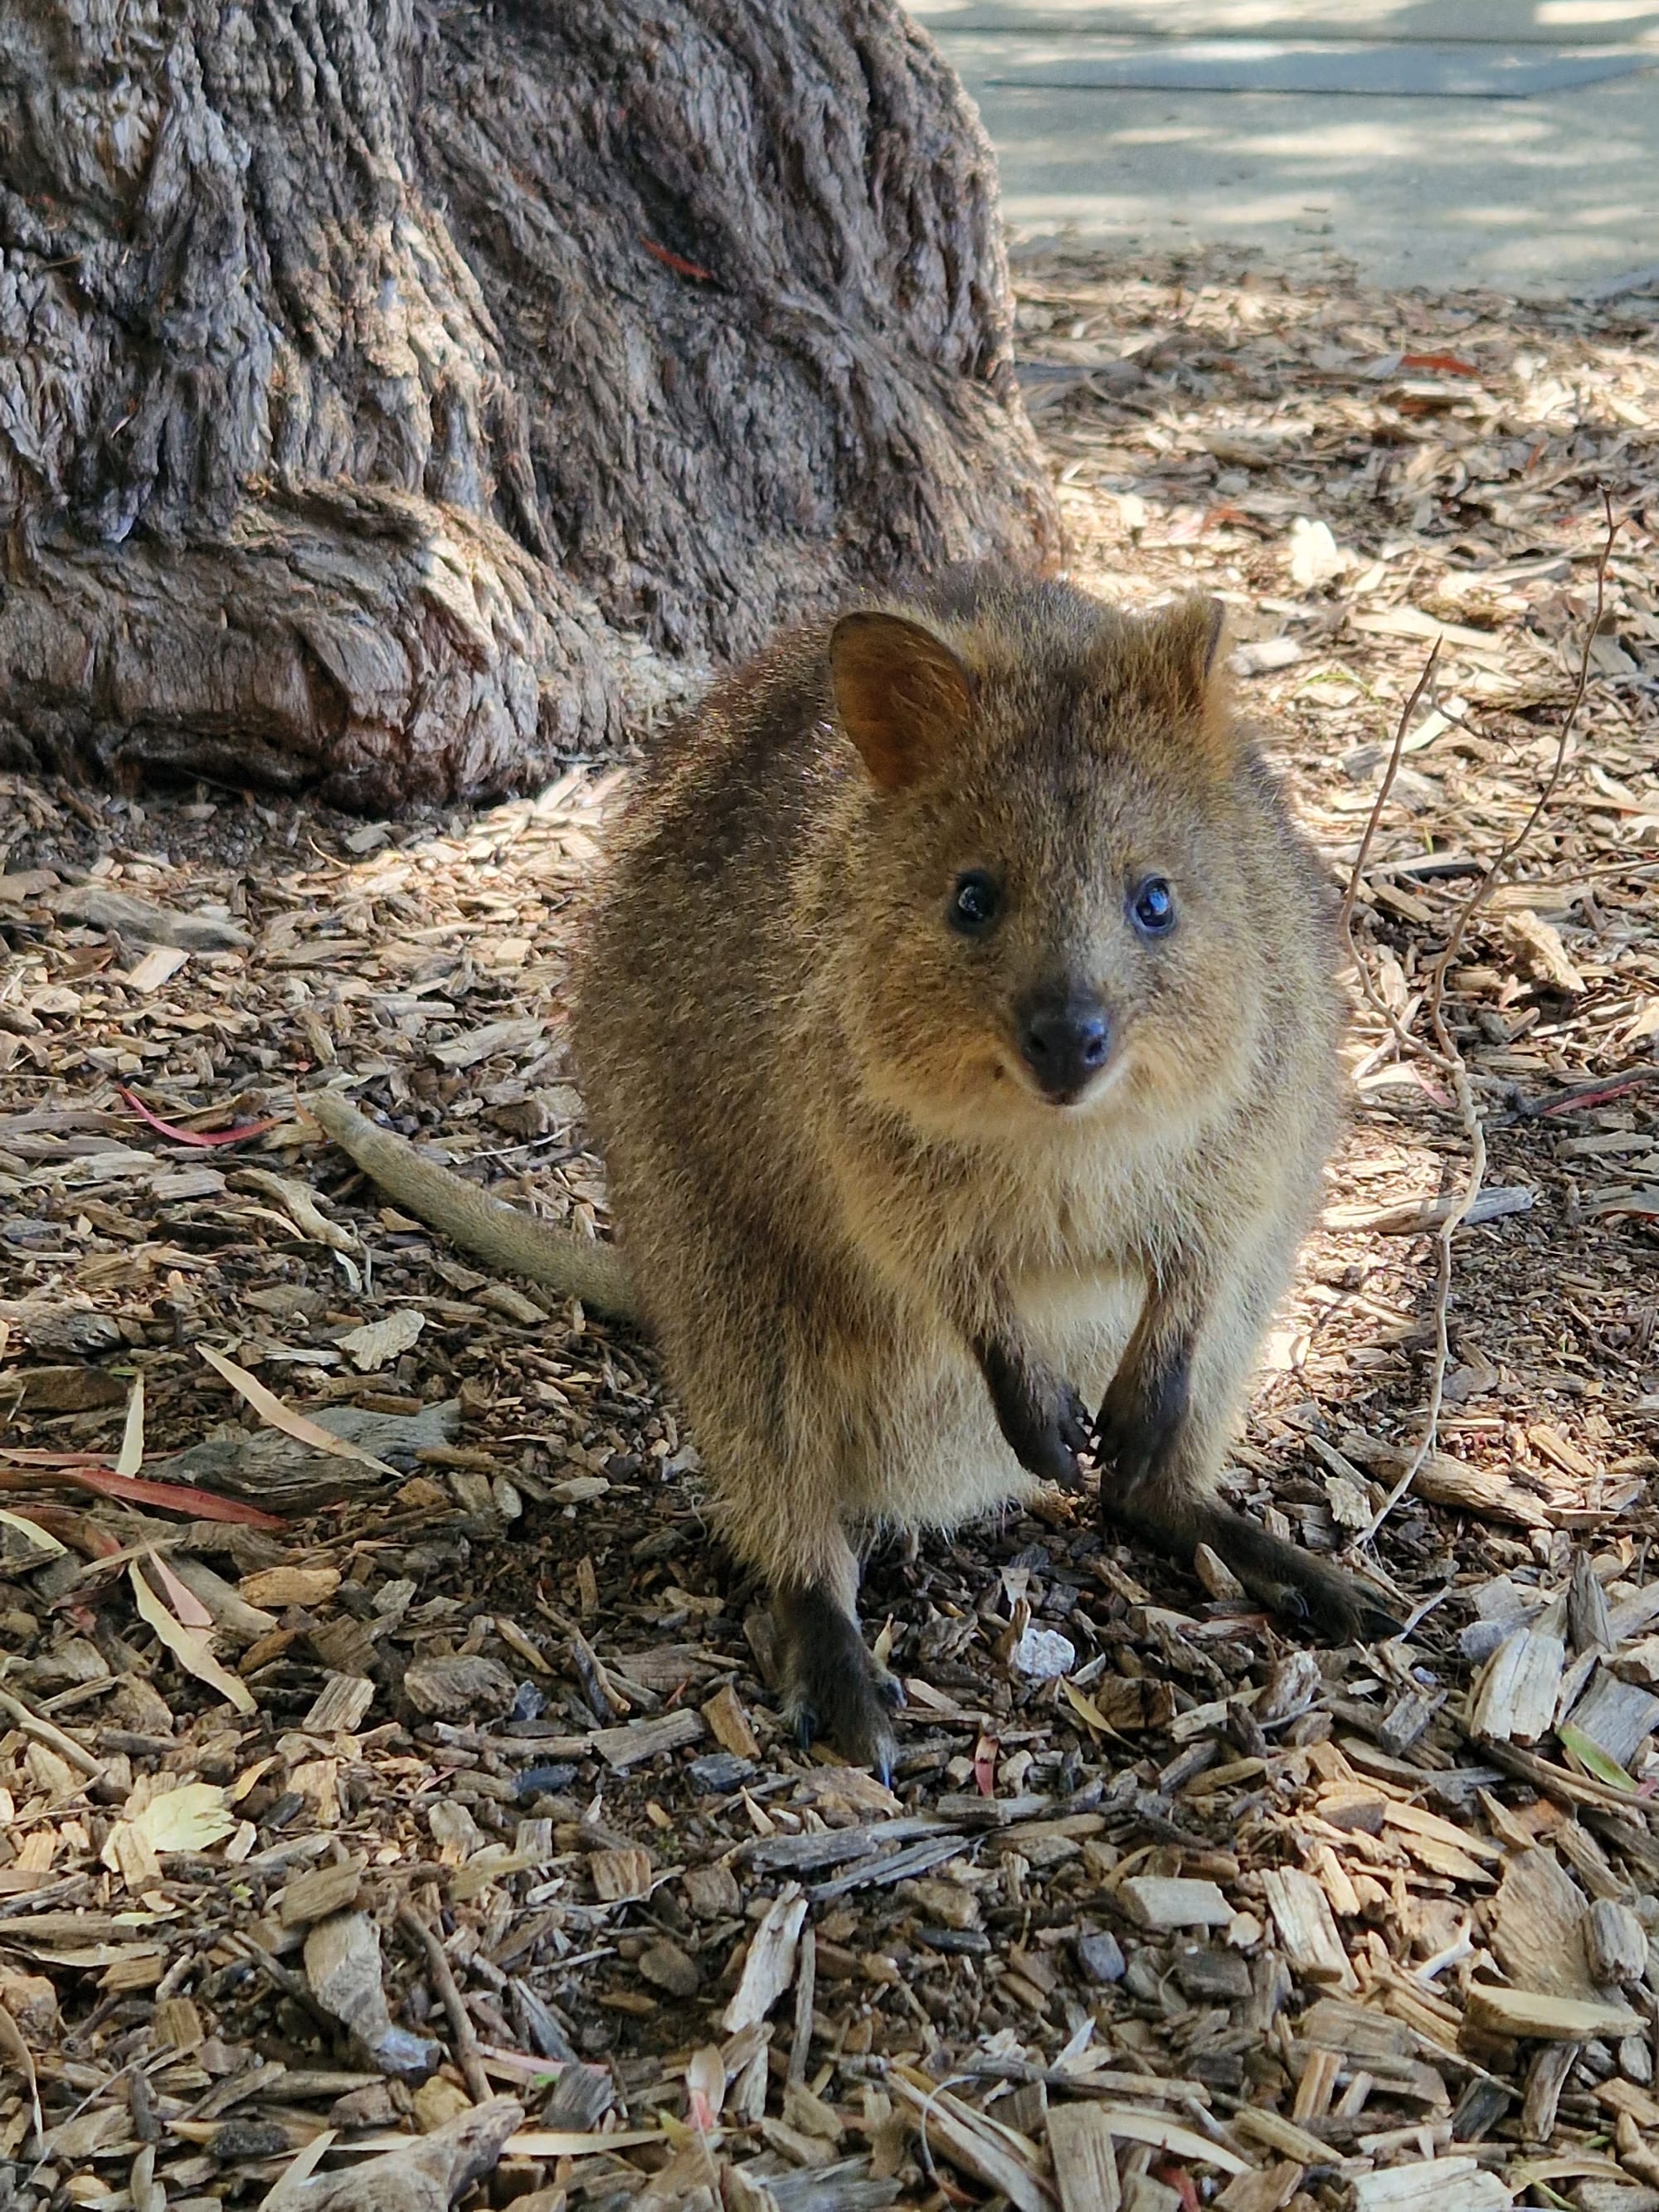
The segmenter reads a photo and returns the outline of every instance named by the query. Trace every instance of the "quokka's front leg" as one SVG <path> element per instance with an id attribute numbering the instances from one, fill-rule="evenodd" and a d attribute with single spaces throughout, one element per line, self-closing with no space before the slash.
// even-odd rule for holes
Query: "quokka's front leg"
<path id="1" fill-rule="evenodd" d="M 1152 1295 L 1099 1412 L 1097 1426 L 1102 1522 L 1141 1537 L 1187 1562 L 1200 1542 L 1216 1552 L 1252 1594 L 1278 1613 L 1343 1643 L 1396 1632 L 1399 1626 L 1378 1595 L 1227 1506 L 1216 1495 L 1219 1472 L 1258 1339 L 1259 1324 L 1237 1293 L 1224 1293 L 1206 1310 L 1194 1296 Z"/>
<path id="2" fill-rule="evenodd" d="M 1003 1322 L 987 1331 L 974 1346 L 1001 1432 L 1022 1466 L 1036 1477 L 1069 1489 L 1079 1487 L 1083 1479 L 1077 1455 L 1091 1447 L 1091 1425 L 1088 1409 L 1074 1389 L 1033 1353 L 1012 1324 Z"/>

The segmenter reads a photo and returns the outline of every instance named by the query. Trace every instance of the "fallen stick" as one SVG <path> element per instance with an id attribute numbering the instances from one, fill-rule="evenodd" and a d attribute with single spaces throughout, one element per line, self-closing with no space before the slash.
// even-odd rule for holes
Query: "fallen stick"
<path id="1" fill-rule="evenodd" d="M 396 1923 L 424 1953 L 433 1980 L 452 2027 L 457 2060 L 476 2106 L 488 2106 L 495 2096 L 484 2069 L 476 2032 L 459 1989 L 446 1951 L 438 1934 L 406 1904 L 397 1910 Z"/>

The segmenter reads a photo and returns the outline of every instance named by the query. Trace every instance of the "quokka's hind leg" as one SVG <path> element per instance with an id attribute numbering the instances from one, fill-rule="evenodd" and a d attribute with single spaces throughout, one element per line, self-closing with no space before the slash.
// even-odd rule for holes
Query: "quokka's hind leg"
<path id="1" fill-rule="evenodd" d="M 732 1552 L 764 1578 L 773 1607 L 783 1716 L 802 1744 L 828 1737 L 848 1759 L 890 1776 L 897 1748 L 891 1716 L 902 1696 L 864 1644 L 857 1614 L 859 1566 L 842 1519 L 860 1488 L 855 1455 L 872 1449 L 858 1419 L 856 1362 L 849 1362 L 827 1297 L 812 1297 L 812 1284 L 767 1278 L 750 1253 L 726 1249 L 711 1233 L 706 1265 L 676 1281 L 670 1310 L 696 1316 L 696 1326 L 677 1328 L 666 1346 L 696 1441 L 711 1475 L 715 1520 Z M 746 1286 L 742 1307 L 733 1307 L 726 1295 L 734 1282 Z"/>
<path id="2" fill-rule="evenodd" d="M 1154 1299 L 1143 1314 L 1102 1407 L 1098 1420 L 1101 1519 L 1188 1563 L 1200 1542 L 1215 1551 L 1253 1595 L 1278 1613 L 1341 1644 L 1397 1632 L 1400 1626 L 1381 1595 L 1358 1577 L 1340 1572 L 1219 1502 L 1214 1488 L 1259 1327 L 1249 1312 L 1193 1316 L 1176 1302 Z"/>
<path id="3" fill-rule="evenodd" d="M 856 1613 L 857 1565 L 839 1523 L 814 1535 L 817 1570 L 790 1574 L 774 1571 L 775 1609 L 784 1667 L 788 1715 L 803 1742 L 821 1733 L 831 1738 L 848 1756 L 890 1779 L 896 1747 L 890 1715 L 903 1700 L 898 1683 L 878 1665 L 863 1640 Z M 1002 1433 L 1024 1466 L 1039 1477 L 1074 1487 L 1081 1479 L 1076 1455 L 1088 1442 L 1088 1412 L 1062 1380 L 1034 1354 L 1012 1323 L 1003 1316 L 977 1331 L 963 1330 L 975 1353 Z M 812 1486 L 798 1485 L 793 1494 L 814 1494 Z M 799 1555 L 799 1535 L 790 1553 Z"/>
<path id="4" fill-rule="evenodd" d="M 903 1702 L 901 1686 L 878 1664 L 865 1643 L 853 1602 L 857 1566 L 843 1536 L 845 1572 L 803 1584 L 781 1582 L 774 1588 L 774 1614 L 777 1630 L 786 1718 L 804 1746 L 820 1735 L 829 1738 L 850 1762 L 870 1766 L 884 1784 L 890 1780 L 897 1749 L 891 1714 Z"/>
<path id="5" fill-rule="evenodd" d="M 827 1737 L 851 1763 L 869 1765 L 887 1780 L 897 1751 L 891 1716 L 902 1699 L 898 1686 L 877 1662 L 863 1640 L 857 1612 L 859 1564 L 841 1520 L 840 1504 L 845 1491 L 833 1458 L 824 1463 L 769 1449 L 752 1429 L 741 1441 L 730 1428 L 720 1437 L 714 1468 L 740 1469 L 740 1480 L 718 1481 L 720 1519 L 733 1548 L 765 1577 L 773 1605 L 783 1717 L 803 1746 Z"/>

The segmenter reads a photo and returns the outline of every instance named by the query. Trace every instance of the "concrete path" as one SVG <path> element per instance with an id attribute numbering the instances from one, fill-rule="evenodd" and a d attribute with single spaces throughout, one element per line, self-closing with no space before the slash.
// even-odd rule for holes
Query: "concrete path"
<path id="1" fill-rule="evenodd" d="M 1086 0 L 908 0 L 964 80 L 1000 151 L 1006 213 L 1017 240 L 1070 231 L 1084 240 L 1152 249 L 1223 241 L 1255 249 L 1278 266 L 1313 265 L 1332 254 L 1355 265 L 1360 278 L 1390 287 L 1481 285 L 1529 295 L 1596 293 L 1645 282 L 1659 295 L 1659 9 L 1628 0 L 1140 0 L 1108 8 Z"/>

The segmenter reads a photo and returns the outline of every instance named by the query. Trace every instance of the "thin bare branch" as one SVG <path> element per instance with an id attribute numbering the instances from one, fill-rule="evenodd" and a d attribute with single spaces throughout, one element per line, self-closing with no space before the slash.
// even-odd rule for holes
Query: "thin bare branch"
<path id="1" fill-rule="evenodd" d="M 1432 680 L 1443 641 L 1437 636 L 1417 682 L 1401 711 L 1395 731 L 1390 756 L 1354 860 L 1339 915 L 1340 926 L 1352 952 L 1351 926 L 1352 911 L 1362 877 L 1382 814 L 1396 780 L 1407 737 L 1418 705 Z"/>
<path id="2" fill-rule="evenodd" d="M 1462 1190 L 1438 1225 L 1434 1308 L 1435 1343 L 1429 1395 L 1419 1443 L 1387 1496 L 1356 1541 L 1356 1548 L 1370 1546 L 1436 1447 L 1449 1363 L 1449 1311 L 1453 1269 L 1453 1240 L 1480 1194 L 1487 1163 L 1485 1131 L 1464 1059 L 1444 1020 L 1444 981 L 1450 964 L 1465 939 L 1471 921 L 1523 848 L 1552 801 L 1565 766 L 1571 735 L 1588 690 L 1592 653 L 1604 610 L 1607 573 L 1619 526 L 1609 495 L 1602 491 L 1607 529 L 1597 567 L 1595 606 L 1585 633 L 1574 695 L 1562 723 L 1551 771 L 1522 826 L 1505 842 L 1461 908 L 1445 946 L 1431 973 L 1426 1002 L 1434 1039 L 1434 1056 L 1450 1077 L 1468 1148 L 1468 1167 Z"/>

